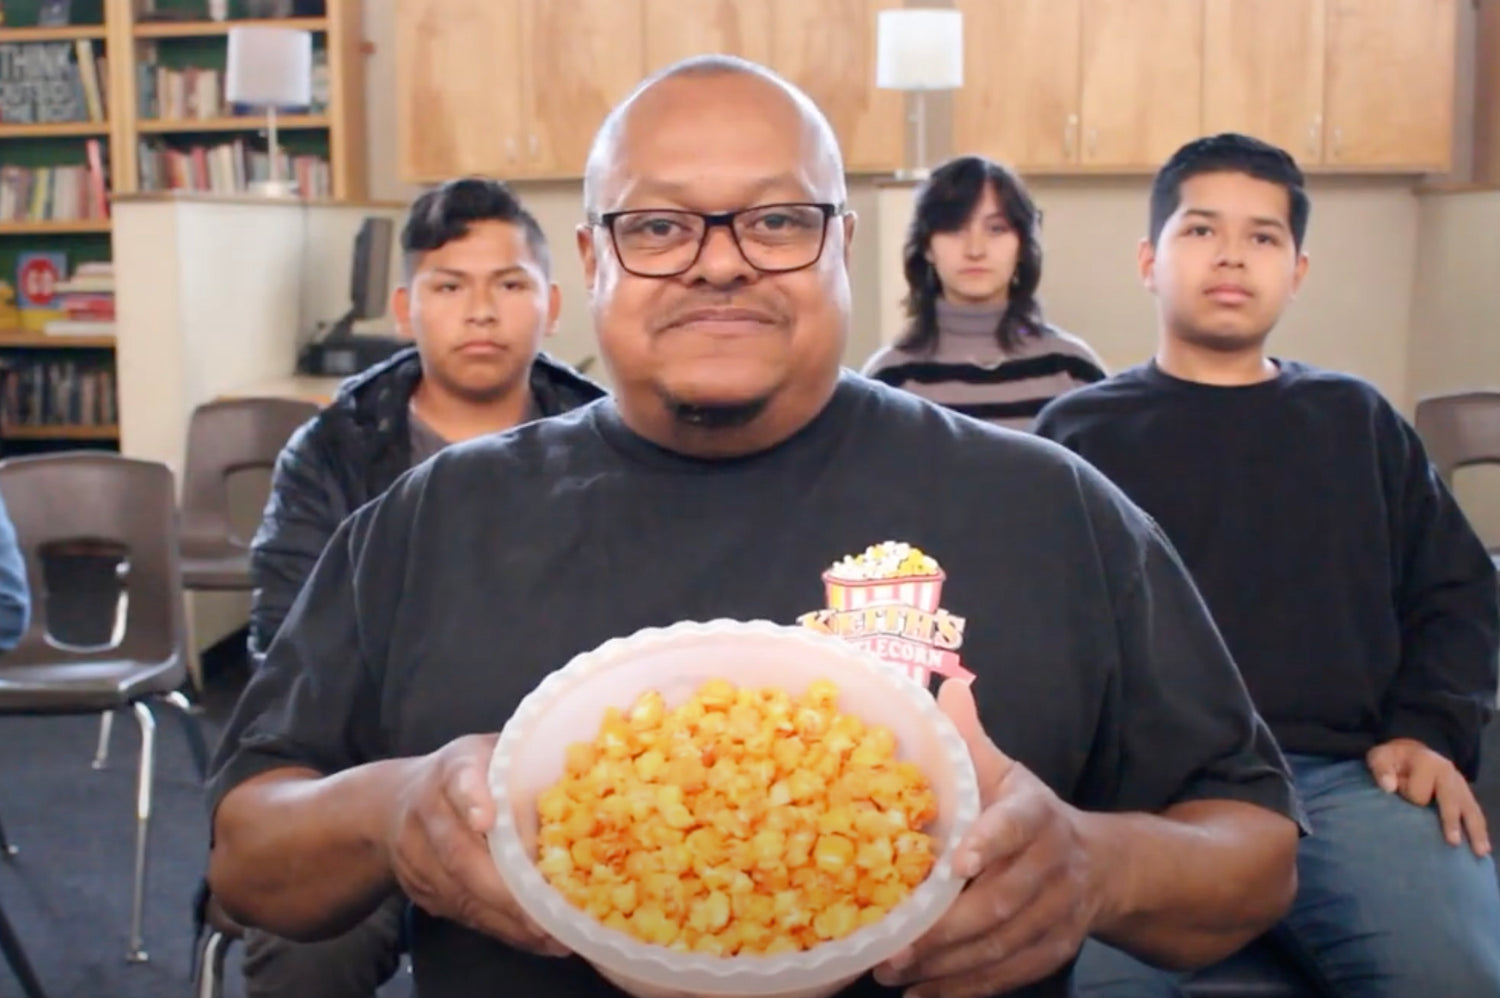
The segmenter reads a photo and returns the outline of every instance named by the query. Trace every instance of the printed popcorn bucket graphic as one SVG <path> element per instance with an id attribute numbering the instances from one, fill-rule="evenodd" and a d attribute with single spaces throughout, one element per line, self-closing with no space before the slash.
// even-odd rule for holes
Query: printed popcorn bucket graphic
<path id="1" fill-rule="evenodd" d="M 879 605 L 901 605 L 914 607 L 928 613 L 936 613 L 940 608 L 942 589 L 947 575 L 940 568 L 935 574 L 888 579 L 848 580 L 831 569 L 822 574 L 829 608 L 838 611 L 856 610 Z"/>
<path id="2" fill-rule="evenodd" d="M 927 687 L 934 675 L 971 682 L 974 677 L 962 664 L 957 650 L 962 641 L 963 620 L 947 613 L 940 607 L 946 574 L 934 558 L 906 542 L 886 541 L 839 560 L 822 574 L 828 609 L 822 623 L 848 641 L 904 669 L 915 682 Z"/>

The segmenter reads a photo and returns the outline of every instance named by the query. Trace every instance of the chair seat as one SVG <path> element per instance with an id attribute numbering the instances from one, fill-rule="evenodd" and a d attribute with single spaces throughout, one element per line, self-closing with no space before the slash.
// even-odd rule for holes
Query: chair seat
<path id="1" fill-rule="evenodd" d="M 185 545 L 181 551 L 180 562 L 183 585 L 187 590 L 246 590 L 251 589 L 249 552 L 243 548 L 228 545 L 220 546 L 189 547 Z"/>
<path id="2" fill-rule="evenodd" d="M 119 659 L 39 664 L 0 663 L 0 713 L 91 713 L 121 707 L 148 696 L 173 692 L 186 681 L 186 669 L 180 658 L 175 656 L 165 661 L 150 663 Z"/>
<path id="3" fill-rule="evenodd" d="M 1322 998 L 1323 992 L 1280 947 L 1262 937 L 1226 959 L 1195 974 L 1185 990 L 1189 998 Z"/>

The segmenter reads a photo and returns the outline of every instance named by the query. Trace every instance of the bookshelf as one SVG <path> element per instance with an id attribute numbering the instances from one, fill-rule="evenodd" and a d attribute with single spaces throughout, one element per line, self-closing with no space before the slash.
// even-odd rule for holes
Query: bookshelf
<path id="1" fill-rule="evenodd" d="M 6 454 L 75 447 L 118 448 L 117 418 L 113 405 L 113 337 L 72 337 L 48 335 L 42 330 L 49 317 L 60 317 L 55 300 L 48 309 L 47 295 L 78 266 L 110 260 L 109 178 L 112 167 L 114 122 L 108 104 L 111 50 L 103 0 L 71 0 L 68 24 L 37 26 L 42 0 L 5 0 L 0 35 L 0 77 L 6 84 L 0 103 L 0 280 L 5 282 L 5 304 L 0 306 L 0 433 Z M 46 267 L 21 269 L 24 260 L 46 261 Z M 41 306 L 21 313 L 13 305 Z"/>
<path id="2" fill-rule="evenodd" d="M 24 308 L 21 263 L 39 255 L 64 264 L 57 277 L 64 280 L 84 265 L 109 263 L 112 255 L 111 202 L 116 195 L 183 189 L 230 195 L 265 168 L 265 117 L 224 107 L 221 87 L 229 27 L 252 20 L 247 0 L 229 0 L 228 20 L 211 21 L 206 0 L 70 0 L 67 25 L 38 25 L 43 0 L 2 0 L 0 78 L 62 72 L 69 60 L 81 107 L 65 114 L 52 107 L 18 111 L 0 101 L 0 165 L 15 175 L 33 177 L 33 186 L 5 192 L 19 182 L 0 172 L 0 278 Z M 57 310 L 12 312 L 0 300 L 0 435 L 6 454 L 73 447 L 118 448 L 118 412 L 115 403 L 113 335 L 47 335 L 43 320 Z M 303 112 L 277 115 L 284 157 L 300 159 L 305 194 L 318 199 L 360 201 L 367 198 L 361 0 L 296 0 L 292 18 L 253 18 L 253 23 L 312 31 L 316 53 L 315 106 Z M 159 85 L 175 76 L 205 80 L 190 107 L 179 98 L 163 117 Z M 37 415 L 38 397 L 73 399 Z M 76 397 L 82 382 L 89 383 L 83 404 Z"/>
<path id="3" fill-rule="evenodd" d="M 283 154 L 292 160 L 295 173 L 319 200 L 358 201 L 366 198 L 364 59 L 360 0 L 300 0 L 287 6 L 295 10 L 320 9 L 319 15 L 250 19 L 246 0 L 229 0 L 229 19 L 209 20 L 206 0 L 154 0 L 155 16 L 138 12 L 139 0 L 104 0 L 111 43 L 130 54 L 129 63 L 111 67 L 111 85 L 119 96 L 113 133 L 120 150 L 113 162 L 116 192 L 147 192 L 165 189 L 210 190 L 215 193 L 236 193 L 225 181 L 238 182 L 255 170 L 264 170 L 264 114 L 233 115 L 223 105 L 222 84 L 229 27 L 241 22 L 310 31 L 314 41 L 314 107 L 277 115 Z"/>

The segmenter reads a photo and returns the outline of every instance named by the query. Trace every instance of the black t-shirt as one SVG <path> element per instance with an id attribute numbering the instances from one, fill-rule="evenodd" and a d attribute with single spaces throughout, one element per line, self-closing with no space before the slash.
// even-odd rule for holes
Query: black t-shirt
<path id="1" fill-rule="evenodd" d="M 1071 448 L 1103 472 L 1158 521 L 1192 572 L 1262 714 L 1287 752 L 1358 758 L 1378 742 L 1397 737 L 1415 738 L 1447 756 L 1472 777 L 1496 690 L 1497 600 L 1492 561 L 1429 461 L 1416 432 L 1371 385 L 1354 377 L 1281 360 L 1277 377 L 1247 386 L 1214 386 L 1177 379 L 1149 364 L 1062 397 L 1043 410 L 1036 431 Z"/>
<path id="2" fill-rule="evenodd" d="M 1053 444 L 981 424 L 846 372 L 827 408 L 796 436 L 770 451 L 736 460 L 699 461 L 662 450 L 628 431 L 610 399 L 566 415 L 446 449 L 353 517 L 334 538 L 233 715 L 210 778 L 212 804 L 251 775 L 289 765 L 331 773 L 370 760 L 431 752 L 459 735 L 501 729 L 519 701 L 551 671 L 608 639 L 685 619 L 762 619 L 831 629 L 927 672 L 972 671 L 982 722 L 999 747 L 1039 774 L 1062 798 L 1089 809 L 1154 810 L 1188 799 L 1229 797 L 1296 814 L 1286 770 L 1187 574 L 1154 525 L 1090 467 Z M 531 957 L 418 911 L 414 920 L 413 965 L 422 998 L 494 993 L 603 997 L 617 993 L 581 961 Z M 886 540 L 911 544 L 938 561 L 945 581 L 893 597 L 914 604 L 907 614 L 870 614 L 859 608 L 870 594 L 824 588 L 823 574 L 833 563 Z M 1021 994 L 1065 995 L 1065 974 Z M 895 995 L 866 977 L 849 995 Z M 910 627 L 910 613 L 931 615 L 931 627 Z M 904 634 L 872 633 L 894 619 Z"/>

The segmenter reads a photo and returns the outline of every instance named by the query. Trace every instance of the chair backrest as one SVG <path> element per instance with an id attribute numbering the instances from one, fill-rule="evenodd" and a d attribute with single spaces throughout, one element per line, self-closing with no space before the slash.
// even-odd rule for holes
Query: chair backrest
<path id="1" fill-rule="evenodd" d="M 25 562 L 32 603 L 31 621 L 18 646 L 0 659 L 0 670 L 13 665 L 129 658 L 140 662 L 160 662 L 183 656 L 186 647 L 183 598 L 179 564 L 175 484 L 171 470 L 164 464 L 101 452 L 68 452 L 0 460 L 0 491 L 14 525 Z M 47 582 L 42 557 L 47 547 L 70 542 L 92 542 L 126 549 L 123 584 L 126 595 L 123 634 L 115 647 L 84 650 L 59 644 L 49 638 Z"/>
<path id="2" fill-rule="evenodd" d="M 1481 390 L 1427 397 L 1419 401 L 1416 408 L 1414 423 L 1432 462 L 1447 485 L 1452 486 L 1454 472 L 1464 466 L 1500 462 L 1500 391 Z"/>
<path id="3" fill-rule="evenodd" d="M 285 398 L 248 398 L 208 402 L 197 407 L 190 418 L 184 470 L 181 535 L 185 544 L 238 544 L 232 530 L 228 481 L 235 472 L 259 468 L 270 469 L 294 431 L 318 413 L 318 405 L 309 401 Z"/>

